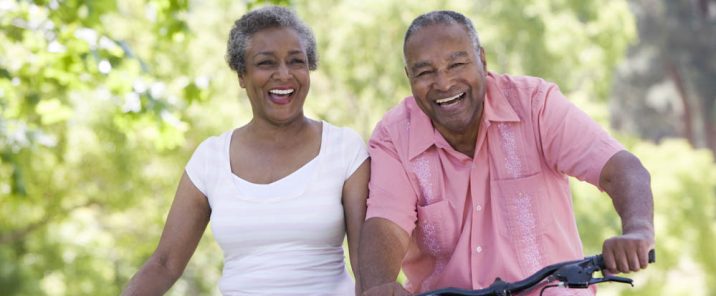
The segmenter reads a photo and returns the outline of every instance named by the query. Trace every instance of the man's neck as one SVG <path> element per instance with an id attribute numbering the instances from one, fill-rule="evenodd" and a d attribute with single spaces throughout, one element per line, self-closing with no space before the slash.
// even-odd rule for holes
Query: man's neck
<path id="1" fill-rule="evenodd" d="M 477 133 L 478 128 L 475 128 L 474 131 L 471 130 L 464 133 L 455 134 L 457 133 L 439 131 L 451 146 L 455 150 L 473 159 L 476 145 Z"/>
<path id="2" fill-rule="evenodd" d="M 474 120 L 473 124 L 466 129 L 461 131 L 453 131 L 437 125 L 434 125 L 438 131 L 455 150 L 473 159 L 475 153 L 477 138 L 482 119 L 484 112 L 484 104 L 479 113 L 478 117 Z"/>

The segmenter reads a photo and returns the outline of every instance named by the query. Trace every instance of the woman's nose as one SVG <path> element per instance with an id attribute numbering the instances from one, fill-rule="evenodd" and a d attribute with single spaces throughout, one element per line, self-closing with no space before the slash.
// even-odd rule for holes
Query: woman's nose
<path id="1" fill-rule="evenodd" d="M 274 78 L 281 80 L 284 80 L 290 78 L 290 72 L 288 66 L 284 63 L 280 63 L 282 64 L 279 64 L 275 72 L 274 73 Z"/>

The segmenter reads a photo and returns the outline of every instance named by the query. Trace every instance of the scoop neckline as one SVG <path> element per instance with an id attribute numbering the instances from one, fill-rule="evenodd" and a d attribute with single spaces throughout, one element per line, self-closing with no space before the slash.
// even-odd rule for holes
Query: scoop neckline
<path id="1" fill-rule="evenodd" d="M 224 154 L 227 160 L 226 165 L 224 169 L 228 172 L 235 184 L 241 188 L 245 188 L 251 191 L 261 191 L 270 190 L 276 187 L 281 187 L 282 184 L 289 182 L 297 176 L 303 173 L 310 173 L 305 171 L 317 166 L 321 158 L 325 153 L 326 146 L 326 141 L 328 130 L 327 125 L 325 121 L 321 121 L 321 141 L 318 154 L 313 158 L 291 173 L 273 182 L 264 184 L 258 183 L 254 183 L 240 177 L 233 172 L 231 166 L 231 155 L 230 147 L 235 129 L 228 132 L 227 140 L 225 141 Z M 280 199 L 278 198 L 267 198 L 267 200 Z M 316 172 L 317 168 L 312 171 Z"/>

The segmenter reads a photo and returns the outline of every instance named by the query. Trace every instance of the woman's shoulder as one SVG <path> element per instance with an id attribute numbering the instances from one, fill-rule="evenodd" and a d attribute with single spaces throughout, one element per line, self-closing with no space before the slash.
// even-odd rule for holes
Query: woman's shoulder
<path id="1" fill-rule="evenodd" d="M 364 141 L 360 134 L 353 129 L 349 127 L 345 127 L 337 126 L 325 121 L 322 121 L 323 123 L 324 134 L 327 135 L 329 141 L 334 142 L 343 142 L 354 143 L 359 142 L 364 143 Z"/>
<path id="2" fill-rule="evenodd" d="M 212 152 L 216 152 L 221 151 L 230 140 L 232 134 L 234 130 L 226 131 L 220 134 L 216 134 L 206 138 L 200 143 L 196 149 L 197 151 Z"/>

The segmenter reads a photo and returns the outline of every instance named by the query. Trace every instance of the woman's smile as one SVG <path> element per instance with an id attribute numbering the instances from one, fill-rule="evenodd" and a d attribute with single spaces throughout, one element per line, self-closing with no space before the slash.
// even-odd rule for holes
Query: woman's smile
<path id="1" fill-rule="evenodd" d="M 285 105 L 290 103 L 292 99 L 292 96 L 295 91 L 296 90 L 291 88 L 289 89 L 282 89 L 279 88 L 270 90 L 268 96 L 271 102 L 272 102 L 279 105 Z"/>

